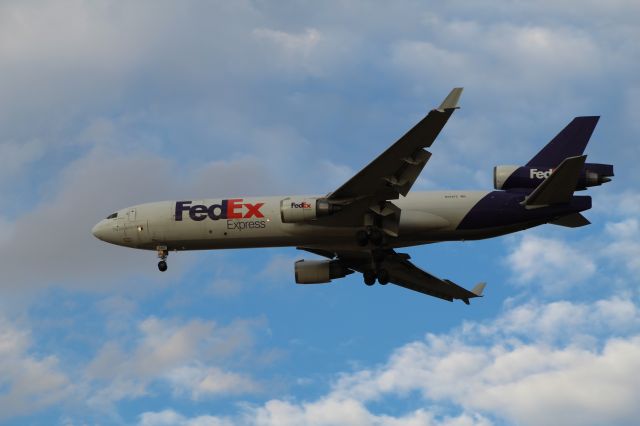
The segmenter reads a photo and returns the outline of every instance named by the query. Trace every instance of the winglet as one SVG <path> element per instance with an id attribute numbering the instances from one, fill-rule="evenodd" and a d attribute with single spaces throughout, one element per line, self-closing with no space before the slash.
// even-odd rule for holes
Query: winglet
<path id="1" fill-rule="evenodd" d="M 455 88 L 451 90 L 451 91 L 437 109 L 439 111 L 443 112 L 449 109 L 455 109 L 459 108 L 458 103 L 463 90 L 460 86 L 459 88 Z"/>
<path id="2" fill-rule="evenodd" d="M 474 288 L 470 291 L 478 297 L 482 297 L 483 296 L 483 292 L 486 286 L 486 282 L 483 282 L 479 283 L 473 287 Z"/>
<path id="3" fill-rule="evenodd" d="M 483 297 L 483 292 L 486 286 L 486 282 L 481 282 L 476 285 L 471 291 L 470 289 L 470 293 L 469 297 L 464 297 L 460 299 L 467 305 L 470 305 L 469 299 L 472 298 L 479 297 Z"/>

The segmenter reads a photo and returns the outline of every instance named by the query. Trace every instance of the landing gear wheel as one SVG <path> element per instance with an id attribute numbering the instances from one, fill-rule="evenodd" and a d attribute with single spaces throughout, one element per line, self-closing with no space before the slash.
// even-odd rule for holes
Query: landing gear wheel
<path id="1" fill-rule="evenodd" d="M 364 282 L 367 286 L 371 286 L 375 284 L 376 280 L 376 275 L 374 271 L 367 271 L 363 273 L 363 276 Z"/>
<path id="2" fill-rule="evenodd" d="M 156 248 L 158 257 L 160 260 L 158 264 L 158 269 L 162 272 L 166 271 L 167 269 L 167 265 L 166 260 L 168 256 L 168 250 L 167 246 L 157 246 Z"/>
<path id="3" fill-rule="evenodd" d="M 387 285 L 385 284 L 389 283 L 390 279 L 388 271 L 384 269 L 380 269 L 382 270 L 378 271 L 377 278 L 378 282 L 382 285 Z"/>
<path id="4" fill-rule="evenodd" d="M 360 230 L 356 232 L 356 241 L 358 245 L 362 247 L 367 246 L 369 241 L 369 237 L 368 233 L 364 230 Z"/>
<path id="5" fill-rule="evenodd" d="M 374 246 L 379 246 L 383 244 L 384 238 L 384 234 L 380 229 L 374 228 L 370 230 L 369 239 Z"/>

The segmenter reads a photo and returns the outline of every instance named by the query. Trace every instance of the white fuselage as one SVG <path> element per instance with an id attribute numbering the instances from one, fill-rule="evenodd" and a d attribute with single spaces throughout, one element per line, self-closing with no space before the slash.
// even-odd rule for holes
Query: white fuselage
<path id="1" fill-rule="evenodd" d="M 190 250 L 290 246 L 319 247 L 326 245 L 348 247 L 355 246 L 354 233 L 358 227 L 328 225 L 322 220 L 313 220 L 302 223 L 283 223 L 281 215 L 281 201 L 287 197 L 276 197 L 213 199 L 156 202 L 138 205 L 118 211 L 116 217 L 104 219 L 94 227 L 93 232 L 98 238 L 111 243 L 134 248 L 156 250 L 158 246 L 166 246 L 168 250 Z M 459 224 L 474 205 L 489 193 L 485 191 L 451 191 L 417 192 L 393 201 L 401 210 L 398 237 L 393 239 L 392 247 L 401 247 L 438 241 L 483 238 L 513 231 L 498 227 L 480 233 L 456 230 Z M 519 226 L 520 230 L 529 226 Z"/>

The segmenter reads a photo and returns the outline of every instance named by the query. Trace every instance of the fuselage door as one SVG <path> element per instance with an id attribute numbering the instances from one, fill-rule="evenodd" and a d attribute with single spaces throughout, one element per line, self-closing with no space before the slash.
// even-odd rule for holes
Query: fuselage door
<path id="1" fill-rule="evenodd" d="M 175 220 L 175 211 L 173 203 L 168 203 L 165 205 L 159 204 L 157 208 L 157 213 L 153 215 L 152 225 L 148 224 L 152 242 L 162 244 L 166 243 L 167 235 Z"/>
<path id="2" fill-rule="evenodd" d="M 124 242 L 129 244 L 134 243 L 134 244 L 139 242 L 139 233 L 137 228 L 136 217 L 136 208 L 132 208 L 125 212 L 125 217 L 123 221 L 124 229 Z"/>

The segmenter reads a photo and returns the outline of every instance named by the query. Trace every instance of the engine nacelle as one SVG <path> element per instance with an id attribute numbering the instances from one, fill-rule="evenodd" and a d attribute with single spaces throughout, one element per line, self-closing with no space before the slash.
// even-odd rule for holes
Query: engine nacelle
<path id="1" fill-rule="evenodd" d="M 345 267 L 336 260 L 300 260 L 295 262 L 294 271 L 295 269 L 295 281 L 299 284 L 312 284 L 329 283 L 332 279 L 341 278 L 354 272 Z"/>
<path id="2" fill-rule="evenodd" d="M 551 175 L 553 168 L 549 167 L 521 166 L 502 165 L 494 167 L 493 175 L 494 181 L 494 188 L 499 190 L 516 189 L 534 189 L 545 179 Z M 593 163 L 586 163 L 577 182 L 576 190 L 582 190 L 592 186 L 597 186 L 610 181 L 610 177 L 614 176 L 613 165 Z"/>
<path id="3" fill-rule="evenodd" d="M 505 188 L 505 184 L 512 175 L 523 167 L 517 166 L 504 165 L 494 166 L 493 176 L 494 188 L 499 190 L 502 189 L 509 189 Z"/>
<path id="4" fill-rule="evenodd" d="M 330 204 L 328 200 L 320 198 L 307 198 L 295 199 L 288 197 L 281 201 L 281 218 L 283 223 L 296 223 L 312 221 L 320 217 L 329 215 L 338 210 L 338 206 Z"/>

